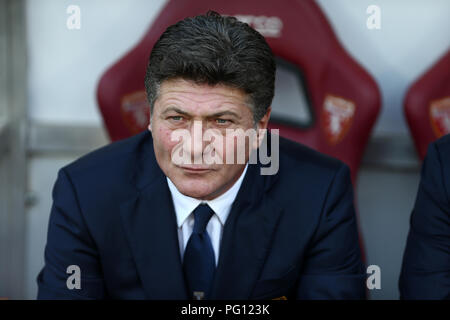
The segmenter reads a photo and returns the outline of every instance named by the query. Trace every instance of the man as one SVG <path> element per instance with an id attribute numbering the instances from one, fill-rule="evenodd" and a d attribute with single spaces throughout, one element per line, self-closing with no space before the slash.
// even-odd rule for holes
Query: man
<path id="1" fill-rule="evenodd" d="M 401 299 L 450 299 L 450 134 L 430 144 L 422 169 L 421 180 L 415 204 L 410 221 L 410 229 L 403 259 L 402 269 L 399 283 Z"/>
<path id="2" fill-rule="evenodd" d="M 38 276 L 38 298 L 115 299 L 354 299 L 365 297 L 365 271 L 361 261 L 350 176 L 346 165 L 293 142 L 264 133 L 270 117 L 270 107 L 274 92 L 275 65 L 273 54 L 262 35 L 234 18 L 210 12 L 205 15 L 185 19 L 168 28 L 154 46 L 150 58 L 145 82 L 151 109 L 149 131 L 110 145 L 85 156 L 60 170 L 53 192 L 54 202 L 50 218 L 44 268 Z M 250 156 L 258 153 L 263 160 L 265 155 L 264 149 L 279 163 L 270 170 Z"/>

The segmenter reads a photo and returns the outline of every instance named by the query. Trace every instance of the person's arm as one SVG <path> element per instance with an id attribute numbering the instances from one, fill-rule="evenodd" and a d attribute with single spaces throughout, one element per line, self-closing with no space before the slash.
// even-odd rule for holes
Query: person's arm
<path id="1" fill-rule="evenodd" d="M 309 249 L 297 290 L 297 298 L 302 299 L 366 299 L 365 283 L 366 273 L 361 257 L 355 211 L 353 201 L 353 192 L 349 169 L 343 164 L 336 174 L 330 186 L 323 209 L 321 219 Z"/>
<path id="2" fill-rule="evenodd" d="M 450 299 L 450 218 L 449 185 L 444 181 L 443 163 L 438 149 L 434 143 L 429 146 L 422 170 L 421 180 L 415 204 L 410 220 L 410 228 L 405 251 L 399 285 L 401 299 Z M 450 171 L 450 163 L 445 163 L 448 167 Z"/>
<path id="3" fill-rule="evenodd" d="M 98 253 L 93 240 L 84 221 L 75 190 L 69 176 L 62 168 L 58 173 L 58 177 L 53 190 L 53 204 L 50 216 L 45 254 L 45 266 L 37 277 L 38 287 L 38 299 L 101 299 L 105 297 L 105 290 Z M 67 272 L 70 265 L 78 266 L 80 270 L 80 289 L 68 289 L 76 283 L 76 278 L 69 279 L 72 275 L 76 277 L 73 271 Z M 67 279 L 72 285 L 67 285 Z"/>

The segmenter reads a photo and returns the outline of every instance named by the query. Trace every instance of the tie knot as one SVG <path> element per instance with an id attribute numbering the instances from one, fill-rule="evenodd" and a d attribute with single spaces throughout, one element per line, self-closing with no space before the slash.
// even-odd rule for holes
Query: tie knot
<path id="1" fill-rule="evenodd" d="M 200 204 L 194 211 L 194 224 L 193 233 L 197 233 L 199 234 L 205 232 L 207 224 L 214 213 L 214 211 L 206 204 Z"/>

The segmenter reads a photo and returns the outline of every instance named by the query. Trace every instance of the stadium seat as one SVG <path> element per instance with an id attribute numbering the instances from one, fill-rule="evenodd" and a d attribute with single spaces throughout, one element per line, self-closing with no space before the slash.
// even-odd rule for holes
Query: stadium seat
<path id="1" fill-rule="evenodd" d="M 423 160 L 426 154 L 429 143 L 441 137 L 446 134 L 450 133 L 450 50 L 449 50 L 411 86 L 406 95 L 404 102 L 404 109 L 406 117 L 419 157 Z"/>

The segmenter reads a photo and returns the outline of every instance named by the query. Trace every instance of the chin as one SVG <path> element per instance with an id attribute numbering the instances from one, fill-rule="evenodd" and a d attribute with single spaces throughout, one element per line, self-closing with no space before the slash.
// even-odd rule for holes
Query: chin
<path id="1" fill-rule="evenodd" d="M 185 186 L 182 184 L 178 187 L 177 185 L 178 190 L 183 194 L 190 197 L 200 199 L 204 199 L 210 195 L 214 190 L 210 190 L 210 188 L 203 188 L 200 186 Z"/>

